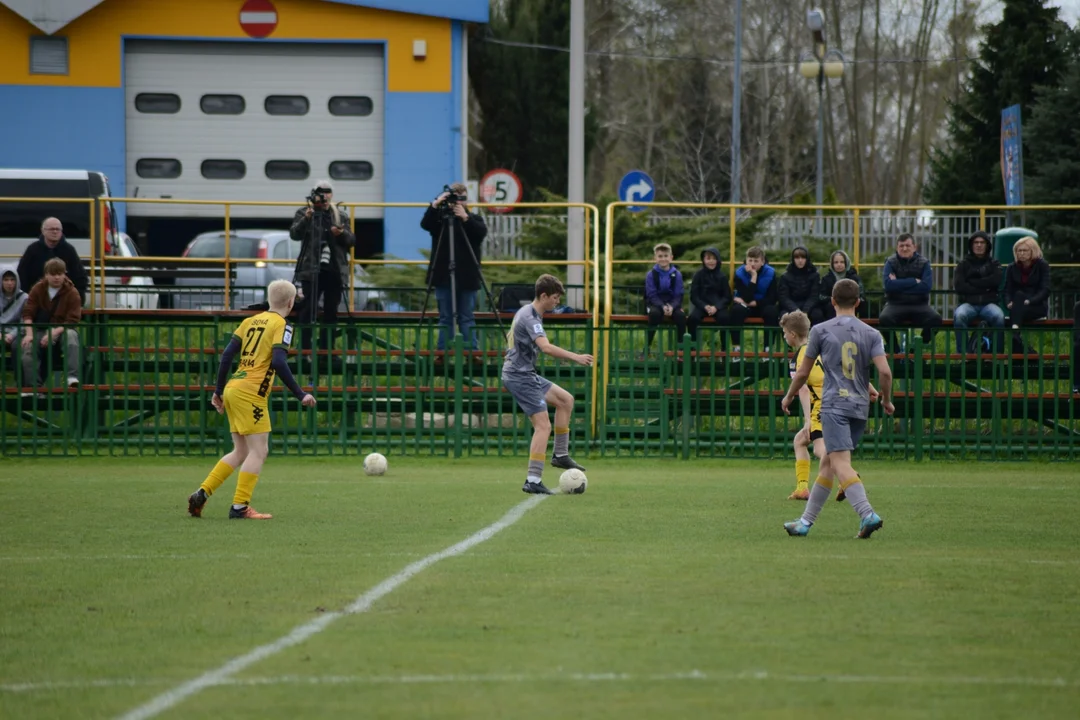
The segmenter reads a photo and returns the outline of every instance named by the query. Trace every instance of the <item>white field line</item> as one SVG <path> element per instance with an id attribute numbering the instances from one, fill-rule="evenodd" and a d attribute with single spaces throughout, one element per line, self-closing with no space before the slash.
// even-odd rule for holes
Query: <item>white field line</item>
<path id="1" fill-rule="evenodd" d="M 583 683 L 700 681 L 717 683 L 750 681 L 788 683 L 799 682 L 812 683 L 825 682 L 841 684 L 966 686 L 991 686 L 1080 688 L 1080 681 L 1061 678 L 966 676 L 894 676 L 839 674 L 797 674 L 756 671 L 735 672 L 690 670 L 682 672 L 643 674 L 612 672 L 569 672 L 514 674 L 427 674 L 380 676 L 287 676 L 242 678 L 222 677 L 214 682 L 212 686 L 343 685 L 468 684 L 506 684 L 562 681 Z M 96 679 L 95 680 L 0 684 L 0 692 L 17 693 L 47 692 L 117 687 L 139 687 L 171 684 L 172 679 Z"/>
<path id="2" fill-rule="evenodd" d="M 499 520 L 455 545 L 410 564 L 400 572 L 385 580 L 360 596 L 342 611 L 328 612 L 313 620 L 294 628 L 289 634 L 229 661 L 223 665 L 161 694 L 144 704 L 121 716 L 121 720 L 144 720 L 158 715 L 208 687 L 219 685 L 247 667 L 300 643 L 324 630 L 334 621 L 347 615 L 366 612 L 376 602 L 425 569 L 446 558 L 463 554 L 471 548 L 488 540 L 523 517 L 525 513 L 538 505 L 547 496 L 532 496 L 512 509 Z"/>

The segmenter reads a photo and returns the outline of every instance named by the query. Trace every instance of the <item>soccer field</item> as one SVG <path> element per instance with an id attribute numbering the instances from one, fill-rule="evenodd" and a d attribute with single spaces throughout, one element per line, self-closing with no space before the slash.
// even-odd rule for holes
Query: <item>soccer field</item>
<path id="1" fill-rule="evenodd" d="M 236 475 L 211 499 L 199 521 L 186 515 L 186 498 L 213 464 L 204 459 L 4 460 L 0 530 L 0 717 L 5 718 L 781 718 L 1075 718 L 1080 716 L 1080 562 L 1076 465 L 856 463 L 885 527 L 868 542 L 853 539 L 859 521 L 848 505 L 830 501 L 808 538 L 789 538 L 781 524 L 800 515 L 804 503 L 785 500 L 794 483 L 792 462 L 588 460 L 589 490 L 582 496 L 529 497 L 520 492 L 524 460 L 391 458 L 388 476 L 365 478 L 359 460 L 270 458 L 252 503 L 273 521 L 226 520 Z"/>

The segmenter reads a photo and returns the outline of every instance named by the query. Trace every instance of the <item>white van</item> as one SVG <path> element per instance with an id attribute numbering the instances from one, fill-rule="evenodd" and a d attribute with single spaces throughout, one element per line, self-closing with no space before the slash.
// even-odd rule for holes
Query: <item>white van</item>
<path id="1" fill-rule="evenodd" d="M 19 201 L 17 198 L 94 199 L 111 196 L 107 177 L 101 172 L 82 170 L 0 169 L 0 263 L 17 261 L 30 243 L 38 239 L 42 222 L 46 217 L 56 217 L 61 221 L 67 241 L 72 244 L 85 264 L 91 259 L 91 227 L 101 228 L 95 204 L 89 203 Z M 105 206 L 105 254 L 113 254 L 119 243 L 119 229 L 113 204 L 109 201 Z"/>

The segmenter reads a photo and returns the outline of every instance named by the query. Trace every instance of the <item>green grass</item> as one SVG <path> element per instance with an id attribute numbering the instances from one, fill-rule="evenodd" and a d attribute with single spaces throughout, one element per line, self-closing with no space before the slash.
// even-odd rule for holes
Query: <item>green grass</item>
<path id="1" fill-rule="evenodd" d="M 315 636 L 249 666 L 222 685 L 203 689 L 161 714 L 162 718 L 644 718 L 737 717 L 770 718 L 1075 718 L 1080 711 L 1080 559 L 1075 465 L 857 463 L 886 527 L 869 542 L 853 540 L 858 521 L 848 505 L 830 502 L 808 539 L 787 538 L 780 525 L 801 513 L 802 504 L 786 500 L 793 472 L 789 462 L 591 460 L 587 494 L 547 498 L 494 538 L 425 569 L 359 614 L 341 617 Z M 523 460 L 392 458 L 386 478 L 362 477 L 357 459 L 306 461 L 273 457 L 257 490 L 254 506 L 276 516 L 268 522 L 226 520 L 234 479 L 211 500 L 201 521 L 185 517 L 185 500 L 209 468 L 207 460 L 4 460 L 0 530 L 0 718 L 102 718 L 115 717 L 350 602 L 411 564 L 475 534 L 527 499 L 519 489 Z"/>

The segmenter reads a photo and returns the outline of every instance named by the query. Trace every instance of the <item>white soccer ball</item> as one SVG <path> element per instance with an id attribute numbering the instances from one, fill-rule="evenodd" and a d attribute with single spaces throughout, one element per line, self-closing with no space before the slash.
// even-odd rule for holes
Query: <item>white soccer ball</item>
<path id="1" fill-rule="evenodd" d="M 576 469 L 569 469 L 562 473 L 559 479 L 559 483 L 560 491 L 565 494 L 581 494 L 585 492 L 587 485 L 587 477 L 583 471 Z"/>
<path id="2" fill-rule="evenodd" d="M 382 476 L 386 471 L 388 464 L 385 456 L 379 453 L 371 453 L 364 459 L 363 466 L 364 472 L 368 475 Z"/>

